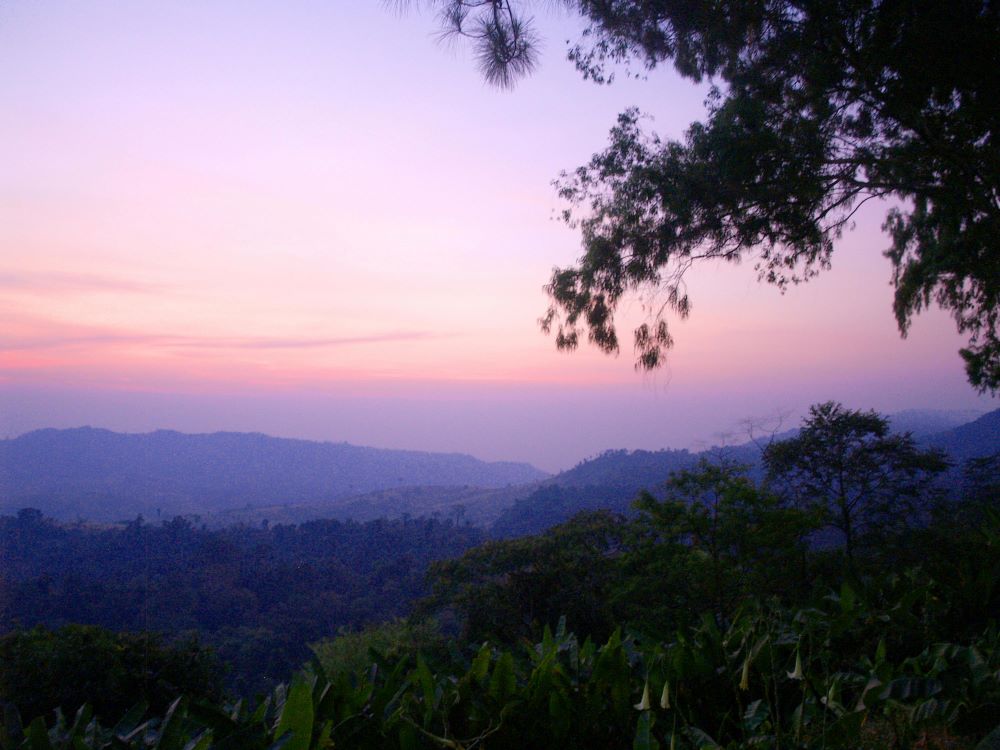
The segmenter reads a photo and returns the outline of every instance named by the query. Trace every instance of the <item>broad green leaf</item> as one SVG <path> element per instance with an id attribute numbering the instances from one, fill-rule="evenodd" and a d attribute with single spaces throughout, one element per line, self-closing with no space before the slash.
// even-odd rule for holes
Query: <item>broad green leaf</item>
<path id="1" fill-rule="evenodd" d="M 431 712 L 436 706 L 433 674 L 431 672 L 422 655 L 418 654 L 416 672 L 417 676 L 423 695 L 425 712 Z"/>
<path id="2" fill-rule="evenodd" d="M 276 726 L 273 735 L 280 740 L 285 734 L 290 732 L 291 736 L 284 746 L 287 750 L 308 750 L 311 742 L 314 714 L 312 698 L 312 685 L 299 674 L 292 683 L 289 689 Z"/>
<path id="3" fill-rule="evenodd" d="M 27 730 L 26 735 L 26 743 L 22 746 L 30 750 L 54 750 L 49 737 L 47 728 L 42 717 L 37 717 L 32 721 Z"/>
<path id="4" fill-rule="evenodd" d="M 848 583 L 844 582 L 841 586 L 840 595 L 840 604 L 841 610 L 845 613 L 851 612 L 854 608 L 856 603 L 856 595 L 853 589 Z"/>
<path id="5" fill-rule="evenodd" d="M 652 731 L 653 719 L 651 711 L 644 711 L 639 715 L 633 745 L 633 750 L 659 750 L 660 744 L 653 735 Z"/>
<path id="6" fill-rule="evenodd" d="M 699 750 L 706 748 L 719 748 L 718 743 L 708 734 L 703 730 L 697 727 L 691 726 L 687 726 L 683 731 L 691 743 Z"/>
<path id="7" fill-rule="evenodd" d="M 572 702 L 563 690 L 553 690 L 549 696 L 549 716 L 552 723 L 553 734 L 558 738 L 565 737 L 568 733 L 575 718 Z"/>
<path id="8" fill-rule="evenodd" d="M 316 739 L 312 746 L 318 750 L 320 750 L 333 747 L 333 743 L 330 738 L 333 730 L 333 722 L 330 720 L 326 720 L 323 724 L 316 736 Z"/>
<path id="9" fill-rule="evenodd" d="M 146 713 L 148 709 L 148 704 L 142 701 L 133 706 L 118 722 L 112 730 L 114 735 L 123 738 L 132 733 L 139 724 Z"/>
<path id="10" fill-rule="evenodd" d="M 471 666 L 470 672 L 476 681 L 480 682 L 484 682 L 487 676 L 491 659 L 491 650 L 488 643 L 484 643 L 478 652 Z"/>
<path id="11" fill-rule="evenodd" d="M 185 740 L 179 714 L 178 713 L 184 697 L 177 697 L 169 707 L 158 730 L 158 737 L 153 747 L 157 750 L 181 750 Z"/>
<path id="12" fill-rule="evenodd" d="M 751 733 L 755 732 L 760 725 L 768 718 L 769 712 L 769 706 L 763 700 L 759 699 L 750 703 L 745 710 L 743 716 L 743 722 L 745 730 Z"/>
<path id="13" fill-rule="evenodd" d="M 69 735 L 76 735 L 80 732 L 90 723 L 93 718 L 93 712 L 89 704 L 85 704 L 80 707 L 75 716 L 73 724 L 69 730 Z"/>
<path id="14" fill-rule="evenodd" d="M 185 745 L 183 750 L 207 750 L 211 747 L 213 736 L 210 730 L 204 732 L 191 740 Z"/>
<path id="15" fill-rule="evenodd" d="M 492 697 L 499 701 L 505 700 L 516 691 L 516 681 L 513 658 L 509 652 L 503 652 L 496 661 L 490 683 L 489 692 Z"/>

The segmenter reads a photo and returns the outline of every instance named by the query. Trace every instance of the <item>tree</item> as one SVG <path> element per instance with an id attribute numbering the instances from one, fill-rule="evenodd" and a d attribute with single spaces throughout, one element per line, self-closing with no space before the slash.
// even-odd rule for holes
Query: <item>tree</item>
<path id="1" fill-rule="evenodd" d="M 619 599 L 632 601 L 631 620 L 642 625 L 647 632 L 658 626 L 677 625 L 708 610 L 721 620 L 742 600 L 750 596 L 787 595 L 799 588 L 807 591 L 809 582 L 801 579 L 807 572 L 805 536 L 815 527 L 815 512 L 784 506 L 776 495 L 757 485 L 747 475 L 748 467 L 727 462 L 714 463 L 702 458 L 696 466 L 673 473 L 666 484 L 663 500 L 644 490 L 633 505 L 641 513 L 635 525 L 646 532 L 625 556 Z"/>
<path id="2" fill-rule="evenodd" d="M 453 608 L 463 621 L 463 638 L 467 641 L 494 639 L 510 642 L 533 637 L 546 625 L 554 626 L 563 615 L 572 628 L 599 638 L 606 637 L 614 628 L 615 619 L 608 602 L 617 583 L 616 556 L 626 543 L 630 528 L 622 519 L 605 510 L 580 514 L 540 535 L 488 542 L 470 550 L 460 557 L 430 564 L 428 575 L 433 582 L 433 594 L 420 606 L 423 613 Z"/>
<path id="3" fill-rule="evenodd" d="M 927 500 L 933 481 L 948 465 L 940 452 L 918 448 L 909 434 L 891 434 L 887 419 L 873 411 L 848 410 L 838 403 L 829 402 L 812 407 L 798 437 L 773 443 L 765 449 L 763 456 L 769 484 L 793 506 L 818 509 L 827 526 L 842 535 L 846 556 L 852 561 L 858 542 L 877 531 L 892 531 L 904 526 L 921 510 L 921 501 Z"/>
<path id="4" fill-rule="evenodd" d="M 904 337 L 915 314 L 935 303 L 950 312 L 968 344 L 960 351 L 970 383 L 982 392 L 1000 390 L 1000 7 L 988 0 L 959 0 L 950 4 L 928 0 L 709 0 L 565 0 L 591 24 L 569 56 L 586 78 L 611 80 L 610 64 L 632 62 L 650 70 L 669 61 L 684 78 L 713 81 L 706 120 L 692 124 L 681 142 L 643 135 L 636 110 L 622 113 L 605 150 L 556 184 L 570 207 L 563 216 L 582 233 L 583 254 L 575 266 L 554 270 L 548 289 L 552 304 L 541 322 L 545 332 L 555 330 L 557 347 L 574 350 L 583 335 L 607 353 L 620 350 L 614 315 L 624 296 L 644 291 L 648 319 L 633 332 L 638 368 L 656 368 L 673 342 L 665 315 L 687 316 L 692 308 L 683 280 L 690 266 L 707 258 L 738 262 L 752 258 L 760 279 L 783 289 L 828 268 L 835 243 L 862 204 L 877 198 L 894 201 L 884 221 L 895 289 L 894 314 Z M 535 66 L 533 32 L 523 13 L 528 0 L 437 0 L 446 33 L 472 36 L 486 78 L 505 87 Z"/>
<path id="5" fill-rule="evenodd" d="M 50 715 L 57 708 L 70 716 L 84 703 L 89 703 L 100 718 L 115 721 L 139 701 L 146 702 L 154 712 L 163 712 L 180 693 L 205 701 L 219 701 L 222 697 L 222 668 L 215 655 L 193 640 L 165 645 L 157 635 L 149 633 L 116 633 L 95 626 L 68 625 L 52 632 L 42 627 L 9 633 L 0 638 L 0 702 L 15 706 L 25 718 Z"/>

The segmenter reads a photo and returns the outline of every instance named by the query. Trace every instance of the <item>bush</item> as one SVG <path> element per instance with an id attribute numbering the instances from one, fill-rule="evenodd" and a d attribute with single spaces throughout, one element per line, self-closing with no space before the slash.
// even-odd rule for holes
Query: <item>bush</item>
<path id="1" fill-rule="evenodd" d="M 12 633 L 0 638 L 0 701 L 14 706 L 25 717 L 50 716 L 56 708 L 70 714 L 88 702 L 98 717 L 116 719 L 136 703 L 146 702 L 154 712 L 163 712 L 179 693 L 211 701 L 222 699 L 222 677 L 220 665 L 213 655 L 193 639 L 174 645 L 164 645 L 156 634 L 115 633 L 95 626 L 69 625 L 54 631 L 41 627 Z"/>

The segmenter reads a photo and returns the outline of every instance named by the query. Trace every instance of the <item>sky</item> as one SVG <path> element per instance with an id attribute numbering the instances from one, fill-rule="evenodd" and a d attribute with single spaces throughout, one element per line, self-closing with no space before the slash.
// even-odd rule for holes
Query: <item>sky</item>
<path id="1" fill-rule="evenodd" d="M 785 294 L 757 282 L 751 265 L 700 267 L 688 276 L 692 316 L 671 323 L 676 344 L 663 371 L 637 374 L 629 349 L 612 358 L 588 348 L 561 354 L 538 328 L 551 268 L 571 264 L 580 253 L 579 235 L 554 218 L 562 206 L 550 182 L 603 147 L 618 112 L 634 104 L 649 114 L 648 128 L 673 139 L 702 114 L 706 91 L 666 70 L 603 87 L 584 80 L 565 59 L 565 42 L 579 33 L 578 18 L 541 9 L 535 17 L 544 43 L 540 69 L 510 92 L 488 87 L 464 46 L 441 44 L 432 12 L 393 13 L 378 2 L 177 0 L 135 3 L 8 0 L 0 6 L 0 374 L 0 437 L 43 427 L 97 426 L 135 432 L 164 428 L 193 432 L 236 430 L 385 447 L 470 453 L 484 459 L 528 461 L 553 472 L 610 448 L 694 448 L 741 438 L 749 421 L 795 423 L 813 402 L 836 399 L 854 408 L 990 410 L 999 404 L 968 387 L 956 349 L 963 344 L 948 316 L 936 310 L 921 315 L 903 341 L 891 315 L 890 269 L 880 228 L 886 206 L 867 205 L 835 250 L 832 271 Z M 641 313 L 633 303 L 622 312 L 624 338 Z"/>

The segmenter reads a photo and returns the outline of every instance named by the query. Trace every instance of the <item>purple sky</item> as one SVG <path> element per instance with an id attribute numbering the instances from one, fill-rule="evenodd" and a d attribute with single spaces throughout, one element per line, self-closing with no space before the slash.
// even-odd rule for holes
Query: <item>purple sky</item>
<path id="1" fill-rule="evenodd" d="M 549 271 L 578 257 L 579 237 L 551 217 L 561 207 L 549 182 L 602 148 L 617 113 L 633 103 L 652 115 L 651 128 L 676 138 L 701 112 L 705 92 L 667 71 L 604 88 L 585 82 L 564 59 L 564 39 L 575 38 L 578 21 L 558 13 L 538 17 L 547 48 L 539 72 L 508 93 L 485 86 L 465 50 L 435 43 L 433 14 L 395 16 L 376 3 L 187 1 L 131 3 L 10 0 L 0 10 L 0 215 L 0 434 L 11 435 L 38 427 L 89 424 L 117 429 L 247 430 L 381 446 L 469 452 L 484 458 L 526 460 L 553 471 L 610 447 L 685 447 L 713 441 L 748 418 L 784 413 L 792 423 L 813 402 L 830 399 L 879 410 L 996 408 L 996 400 L 978 396 L 965 383 L 952 322 L 937 310 L 919 317 L 905 342 L 894 329 L 881 206 L 866 207 L 835 253 L 833 271 L 784 295 L 756 283 L 752 267 L 702 267 L 689 277 L 693 316 L 672 328 L 677 344 L 666 370 L 651 376 L 635 373 L 628 350 L 616 359 L 588 351 L 560 355 L 537 328 Z"/>

